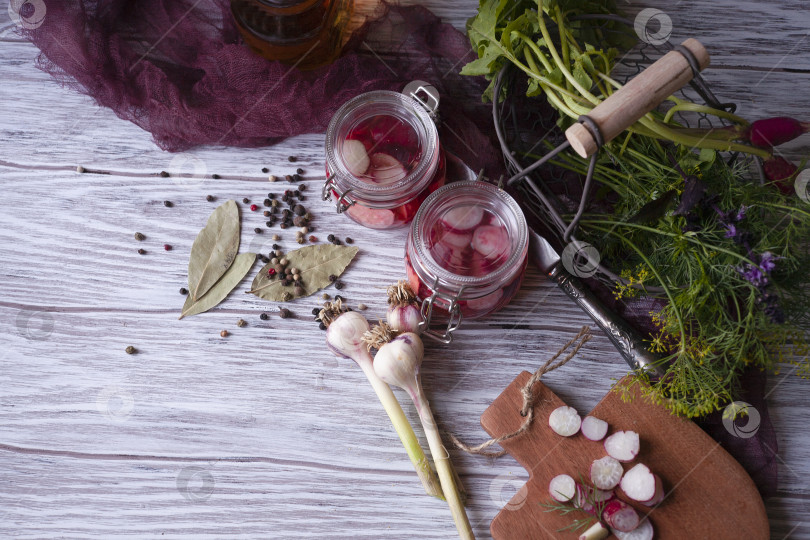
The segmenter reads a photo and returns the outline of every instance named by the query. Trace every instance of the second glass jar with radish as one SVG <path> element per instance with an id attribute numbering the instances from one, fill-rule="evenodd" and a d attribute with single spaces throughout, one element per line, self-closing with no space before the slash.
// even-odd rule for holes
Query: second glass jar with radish
<path id="1" fill-rule="evenodd" d="M 338 213 L 345 212 L 352 220 L 366 227 L 377 229 L 392 229 L 405 226 L 410 222 L 427 196 L 445 183 L 445 157 L 440 145 L 431 107 L 409 95 L 388 91 L 374 91 L 360 95 L 344 104 L 333 116 L 326 134 L 326 169 L 327 179 L 323 189 L 323 198 L 335 200 Z"/>
<path id="2" fill-rule="evenodd" d="M 476 318 L 490 314 L 508 304 L 519 288 L 525 272 L 528 250 L 528 228 L 525 218 L 516 201 L 502 189 L 483 181 L 463 181 L 449 184 L 437 190 L 426 199 L 412 223 L 407 241 L 405 258 L 408 281 L 422 303 L 422 311 L 426 327 L 437 321 L 447 324 L 447 330 L 441 333 L 431 331 L 431 335 L 447 342 L 463 317 Z"/>

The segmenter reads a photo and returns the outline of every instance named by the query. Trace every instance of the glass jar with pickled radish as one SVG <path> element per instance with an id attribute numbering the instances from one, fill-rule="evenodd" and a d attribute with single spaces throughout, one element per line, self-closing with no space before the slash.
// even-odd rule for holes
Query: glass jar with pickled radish
<path id="1" fill-rule="evenodd" d="M 430 321 L 447 321 L 449 332 L 463 318 L 478 318 L 496 311 L 509 303 L 519 288 L 527 265 L 528 245 L 528 228 L 525 218 L 516 201 L 502 189 L 483 181 L 463 181 L 451 183 L 437 190 L 426 199 L 412 223 L 406 246 L 406 271 L 410 285 L 423 302 L 423 315 Z"/>
<path id="2" fill-rule="evenodd" d="M 326 134 L 326 180 L 323 190 L 323 198 L 335 200 L 338 213 L 345 213 L 353 220 L 361 225 L 375 229 L 394 229 L 404 226 L 410 222 L 427 196 L 445 183 L 445 157 L 439 143 L 438 132 L 429 107 L 411 96 L 390 91 L 374 91 L 357 96 L 343 105 L 332 118 Z"/>

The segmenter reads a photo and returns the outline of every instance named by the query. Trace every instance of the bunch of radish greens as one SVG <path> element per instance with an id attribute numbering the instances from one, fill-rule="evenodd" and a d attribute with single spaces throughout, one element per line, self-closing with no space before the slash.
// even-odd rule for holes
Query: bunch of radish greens
<path id="1" fill-rule="evenodd" d="M 644 392 L 676 413 L 695 418 L 732 403 L 739 375 L 748 366 L 777 371 L 780 363 L 796 363 L 807 355 L 810 300 L 807 269 L 810 262 L 810 205 L 797 195 L 793 186 L 799 167 L 774 154 L 774 147 L 807 132 L 809 124 L 781 116 L 750 123 L 740 116 L 672 96 L 662 109 L 648 114 L 600 150 L 589 204 L 575 237 L 598 248 L 604 266 L 617 271 L 611 286 L 618 301 L 641 296 L 660 298 L 666 306 L 649 314 L 656 329 L 647 336 L 649 349 L 661 354 L 665 375 L 652 381 L 642 372 L 634 380 L 646 382 Z M 638 41 L 633 31 L 622 31 L 623 24 L 579 16 L 617 13 L 612 2 L 580 0 L 510 1 L 482 0 L 477 15 L 468 22 L 468 35 L 480 58 L 463 67 L 462 74 L 485 76 L 493 81 L 504 65 L 512 64 L 526 75 L 505 87 L 503 92 L 524 92 L 552 105 L 562 130 L 622 87 L 611 75 L 619 52 Z M 584 176 L 589 163 L 571 152 L 563 152 L 551 164 Z M 719 128 L 693 129 L 678 122 L 676 112 L 713 117 Z M 746 155 L 763 159 L 766 182 L 756 180 Z M 525 156 L 529 162 L 551 149 L 547 146 Z M 796 371 L 803 376 L 810 375 L 810 367 L 804 359 Z M 504 95 L 494 96 L 492 84 L 483 98 L 504 99 Z M 730 152 L 742 157 L 732 161 Z"/>

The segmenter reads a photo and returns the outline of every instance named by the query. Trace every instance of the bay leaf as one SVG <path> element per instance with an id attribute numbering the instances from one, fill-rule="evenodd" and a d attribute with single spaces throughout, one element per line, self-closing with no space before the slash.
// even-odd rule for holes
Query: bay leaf
<path id="1" fill-rule="evenodd" d="M 227 296 L 241 281 L 254 265 L 256 258 L 256 254 L 252 253 L 243 253 L 236 256 L 232 264 L 220 279 L 202 297 L 195 301 L 189 294 L 183 307 L 180 319 L 207 311 L 214 307 L 224 300 Z"/>
<path id="2" fill-rule="evenodd" d="M 238 250 L 240 239 L 240 219 L 238 206 L 233 200 L 229 200 L 217 208 L 210 216 L 206 225 L 198 234 L 192 246 L 188 268 L 189 297 L 194 301 L 199 299 L 214 286 L 232 264 Z"/>
<path id="3" fill-rule="evenodd" d="M 297 297 L 308 296 L 330 284 L 329 275 L 340 276 L 358 252 L 358 247 L 330 245 L 332 244 L 321 244 L 303 247 L 285 255 L 289 262 L 286 268 L 295 268 L 299 269 L 301 277 L 299 284 L 305 289 L 305 293 Z M 276 277 L 271 278 L 268 274 L 268 270 L 273 267 L 272 263 L 265 265 L 256 277 L 249 292 L 267 300 L 276 301 L 283 301 L 284 294 L 289 292 L 294 295 L 294 286 L 282 286 L 281 281 Z"/>

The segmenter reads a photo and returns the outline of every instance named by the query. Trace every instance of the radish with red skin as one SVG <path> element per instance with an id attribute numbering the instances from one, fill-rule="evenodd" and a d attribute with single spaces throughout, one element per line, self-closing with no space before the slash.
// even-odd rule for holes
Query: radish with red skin
<path id="1" fill-rule="evenodd" d="M 403 179 L 407 176 L 407 172 L 400 162 L 393 157 L 384 153 L 379 152 L 371 155 L 370 162 L 366 175 L 371 177 L 372 181 L 379 184 L 391 184 Z"/>
<path id="2" fill-rule="evenodd" d="M 640 522 L 639 516 L 635 509 L 619 499 L 613 499 L 606 503 L 602 511 L 602 519 L 611 528 L 621 532 L 628 532 L 632 531 L 638 527 Z"/>
<path id="3" fill-rule="evenodd" d="M 568 502 L 573 499 L 577 492 L 577 488 L 576 483 L 572 477 L 565 474 L 561 474 L 552 479 L 549 484 L 549 492 L 552 498 L 559 502 Z"/>
<path id="4" fill-rule="evenodd" d="M 663 486 L 659 477 L 650 471 L 650 470 L 645 464 L 637 464 L 625 473 L 620 483 L 620 487 L 629 498 L 633 500 L 649 506 L 653 506 L 661 502 L 664 497 L 663 490 Z"/>
<path id="5" fill-rule="evenodd" d="M 616 459 L 621 462 L 628 462 L 633 460 L 638 455 L 640 446 L 639 437 L 637 433 L 633 431 L 619 431 L 608 437 L 604 442 L 604 447 L 608 455 Z"/>
<path id="6" fill-rule="evenodd" d="M 608 425 L 606 421 L 590 416 L 586 416 L 582 422 L 581 431 L 586 438 L 592 441 L 599 441 L 604 438 L 608 430 Z"/>
<path id="7" fill-rule="evenodd" d="M 482 225 L 475 229 L 472 240 L 472 247 L 479 253 L 486 257 L 491 259 L 500 257 L 509 251 L 511 246 L 508 233 L 504 227 L 496 225 Z"/>
<path id="8" fill-rule="evenodd" d="M 617 486 L 622 478 L 624 471 L 620 462 L 610 456 L 606 456 L 592 462 L 590 469 L 590 475 L 593 485 L 597 488 L 603 490 L 611 490 Z"/>
<path id="9" fill-rule="evenodd" d="M 763 163 L 763 169 L 766 179 L 772 182 L 783 194 L 790 195 L 796 192 L 792 180 L 798 171 L 798 167 L 791 162 L 780 156 L 775 156 Z"/>
<path id="10" fill-rule="evenodd" d="M 806 122 L 801 122 L 795 119 L 788 117 L 772 117 L 774 118 L 763 119 L 755 121 L 748 127 L 746 135 L 749 142 L 754 146 L 762 148 L 770 148 L 788 142 L 809 131 L 810 131 L 810 123 Z"/>
<path id="11" fill-rule="evenodd" d="M 480 224 L 484 214 L 483 208 L 476 206 L 459 206 L 446 211 L 441 219 L 441 223 L 454 232 L 463 233 L 471 232 Z"/>
<path id="12" fill-rule="evenodd" d="M 375 229 L 385 229 L 393 225 L 395 218 L 393 211 L 386 209 L 375 209 L 364 206 L 360 204 L 355 204 L 346 209 L 346 213 L 359 223 L 367 227 Z"/>
<path id="13" fill-rule="evenodd" d="M 611 530 L 618 540 L 653 540 L 654 536 L 654 530 L 652 525 L 648 518 L 645 518 L 641 520 L 638 526 L 633 530 L 629 532 L 624 532 L 614 529 Z"/>
<path id="14" fill-rule="evenodd" d="M 472 239 L 472 235 L 467 233 L 458 233 L 448 229 L 437 233 L 437 243 L 446 244 L 456 248 L 464 248 L 470 245 Z"/>
<path id="15" fill-rule="evenodd" d="M 589 486 L 577 484 L 577 491 L 576 496 L 573 502 L 574 506 L 594 516 L 599 517 L 596 509 L 593 503 L 600 505 L 615 498 L 615 494 L 613 490 L 602 490 Z"/>
<path id="16" fill-rule="evenodd" d="M 574 435 L 579 431 L 581 424 L 581 419 L 577 412 L 574 408 L 566 406 L 561 406 L 551 412 L 548 422 L 551 429 L 559 435 L 567 437 Z"/>

